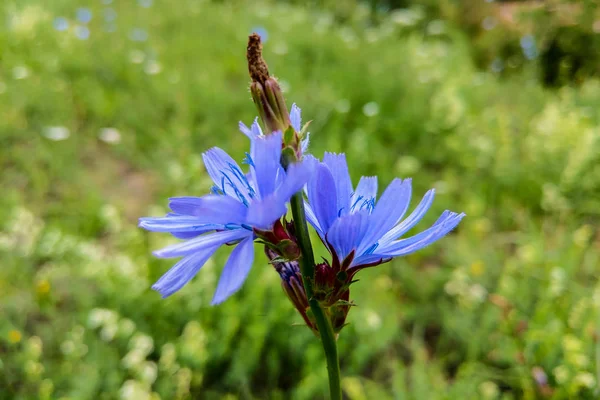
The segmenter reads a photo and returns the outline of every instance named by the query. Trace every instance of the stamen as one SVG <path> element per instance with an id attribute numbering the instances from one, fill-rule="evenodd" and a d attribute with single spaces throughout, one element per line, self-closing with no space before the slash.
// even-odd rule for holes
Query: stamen
<path id="1" fill-rule="evenodd" d="M 251 156 L 247 151 L 245 154 L 246 157 L 242 160 L 243 165 L 244 164 L 250 165 L 250 166 L 255 168 L 255 165 Z"/>
<path id="2" fill-rule="evenodd" d="M 358 197 L 355 201 L 351 207 L 351 211 L 354 211 L 355 208 L 358 203 L 361 199 L 363 199 L 364 196 L 358 196 Z"/>
<path id="3" fill-rule="evenodd" d="M 245 175 L 239 168 L 232 164 L 228 164 L 231 171 L 240 181 L 246 185 L 246 188 L 250 197 L 253 198 L 255 193 L 254 189 L 253 189 Z"/>
<path id="4" fill-rule="evenodd" d="M 373 254 L 373 252 L 377 249 L 378 245 L 378 243 L 375 243 L 366 250 L 363 255 L 368 255 Z"/>

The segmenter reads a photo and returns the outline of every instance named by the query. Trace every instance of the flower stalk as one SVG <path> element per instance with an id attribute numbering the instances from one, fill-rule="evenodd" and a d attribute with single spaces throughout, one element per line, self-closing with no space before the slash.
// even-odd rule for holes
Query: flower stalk
<path id="1" fill-rule="evenodd" d="M 298 242 L 302 255 L 300 259 L 300 268 L 304 286 L 309 303 L 310 309 L 314 317 L 324 350 L 326 356 L 330 390 L 330 398 L 333 400 L 342 400 L 339 360 L 337 349 L 336 337 L 329 319 L 318 301 L 314 296 L 313 285 L 315 273 L 315 265 L 313 252 L 305 216 L 304 203 L 302 192 L 298 192 L 291 198 L 291 206 L 294 224 Z"/>
<path id="2" fill-rule="evenodd" d="M 283 132 L 283 149 L 281 159 L 281 164 L 286 171 L 293 164 L 301 160 L 302 155 L 299 134 L 293 127 L 281 89 L 275 79 L 270 76 L 266 63 L 262 57 L 262 46 L 260 36 L 252 33 L 249 37 L 247 55 L 249 72 L 251 79 L 250 91 L 254 102 L 268 134 L 277 131 Z M 304 206 L 302 191 L 297 191 L 290 200 L 296 242 L 300 251 L 299 260 L 300 272 L 305 293 L 311 315 L 302 314 L 310 327 L 313 321 L 317 328 L 312 330 L 320 337 L 326 357 L 330 389 L 330 399 L 335 400 L 341 400 L 342 396 L 339 361 L 337 349 L 336 336 L 328 315 L 314 294 L 313 286 L 315 281 L 315 264 L 314 255 L 310 239 Z"/>

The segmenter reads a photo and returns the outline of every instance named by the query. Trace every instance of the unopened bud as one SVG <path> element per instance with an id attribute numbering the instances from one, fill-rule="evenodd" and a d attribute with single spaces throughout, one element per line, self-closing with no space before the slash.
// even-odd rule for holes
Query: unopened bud
<path id="1" fill-rule="evenodd" d="M 247 57 L 249 73 L 252 80 L 250 88 L 252 98 L 258 109 L 259 114 L 265 126 L 267 134 L 271 132 L 278 131 L 285 132 L 291 125 L 290 118 L 282 91 L 275 78 L 270 76 L 267 65 L 262 56 L 262 43 L 259 35 L 255 33 L 249 36 L 247 51 Z"/>

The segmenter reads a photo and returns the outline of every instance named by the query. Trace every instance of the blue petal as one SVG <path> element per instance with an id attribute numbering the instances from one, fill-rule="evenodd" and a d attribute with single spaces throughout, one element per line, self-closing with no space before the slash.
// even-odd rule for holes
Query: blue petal
<path id="1" fill-rule="evenodd" d="M 287 212 L 286 204 L 294 194 L 300 191 L 310 178 L 314 169 L 315 163 L 308 159 L 290 165 L 282 183 L 273 194 L 259 200 L 255 200 L 249 206 L 245 224 L 262 229 L 266 229 L 271 227 L 273 223 Z"/>
<path id="2" fill-rule="evenodd" d="M 249 206 L 245 223 L 253 227 L 260 229 L 269 229 L 273 223 L 287 212 L 287 209 L 285 205 L 285 201 L 281 201 L 275 193 L 260 200 L 253 201 Z"/>
<path id="3" fill-rule="evenodd" d="M 365 201 L 374 200 L 376 199 L 378 186 L 377 183 L 377 176 L 367 177 L 363 176 L 360 180 L 352 197 L 350 202 L 350 206 L 351 210 L 358 211 L 361 209 L 361 206 Z"/>
<path id="4" fill-rule="evenodd" d="M 316 166 L 314 176 L 309 180 L 307 193 L 309 202 L 316 218 L 318 221 L 321 229 L 326 232 L 337 217 L 337 204 L 335 190 L 335 181 L 328 167 L 321 163 Z"/>
<path id="5" fill-rule="evenodd" d="M 381 246 L 384 246 L 394 240 L 395 240 L 407 232 L 418 223 L 429 209 L 433 201 L 435 193 L 435 189 L 430 189 L 424 196 L 420 203 L 410 215 L 403 221 L 392 229 L 381 238 L 379 242 Z"/>
<path id="6" fill-rule="evenodd" d="M 254 257 L 253 238 L 248 238 L 239 243 L 230 256 L 222 272 L 212 303 L 214 305 L 221 303 L 234 293 L 239 290 L 246 279 L 252 265 Z"/>
<path id="7" fill-rule="evenodd" d="M 291 164 L 286 172 L 282 183 L 277 189 L 277 195 L 282 202 L 286 202 L 296 193 L 302 189 L 313 175 L 318 162 L 313 158 L 306 157 L 304 160 Z"/>
<path id="8" fill-rule="evenodd" d="M 306 154 L 307 153 L 310 141 L 310 132 L 306 132 L 305 134 L 305 138 L 301 141 L 301 148 L 302 154 Z"/>
<path id="9" fill-rule="evenodd" d="M 447 211 L 446 210 L 433 226 L 422 232 L 409 238 L 394 242 L 383 248 L 379 249 L 377 253 L 395 257 L 408 254 L 423 248 L 436 241 L 454 229 L 465 215 L 464 213 L 458 214 Z"/>
<path id="10" fill-rule="evenodd" d="M 385 233 L 395 226 L 405 213 L 409 205 L 411 194 L 411 179 L 400 180 L 396 177 L 388 186 L 377 203 L 370 217 L 369 230 L 365 236 L 362 244 L 359 248 L 357 253 L 361 254 L 380 239 Z"/>
<path id="11" fill-rule="evenodd" d="M 325 240 L 325 233 L 321 227 L 319 222 L 312 208 L 309 203 L 305 201 L 304 203 L 305 209 L 305 213 L 307 220 L 313 227 L 317 232 L 321 238 L 321 239 Z"/>
<path id="12" fill-rule="evenodd" d="M 174 213 L 192 216 L 200 223 L 232 224 L 240 224 L 244 222 L 247 209 L 244 205 L 234 198 L 226 196 L 216 195 L 207 195 L 202 197 L 178 197 L 170 198 L 169 206 Z"/>
<path id="13" fill-rule="evenodd" d="M 300 132 L 302 128 L 301 123 L 301 110 L 294 102 L 291 107 L 290 116 L 291 124 L 294 129 L 298 132 Z"/>
<path id="14" fill-rule="evenodd" d="M 152 288 L 160 293 L 163 298 L 167 297 L 179 290 L 192 279 L 206 262 L 213 254 L 220 245 L 221 244 L 213 244 L 212 246 L 208 246 L 197 252 L 185 257 L 177 263 L 154 284 Z"/>
<path id="15" fill-rule="evenodd" d="M 346 161 L 345 154 L 335 154 L 326 152 L 323 157 L 323 161 L 329 168 L 334 179 L 337 199 L 337 208 L 336 212 L 340 215 L 343 215 L 349 213 L 349 204 L 352 193 L 352 185 Z"/>
<path id="16" fill-rule="evenodd" d="M 273 193 L 283 178 L 283 170 L 280 164 L 282 140 L 282 136 L 281 132 L 275 132 L 269 135 L 255 139 L 252 143 L 252 156 L 257 187 L 261 197 L 265 197 Z"/>
<path id="17" fill-rule="evenodd" d="M 258 116 L 254 121 L 250 128 L 247 127 L 244 123 L 240 122 L 239 123 L 239 127 L 240 131 L 246 135 L 246 136 L 252 140 L 258 137 L 263 135 L 262 131 L 259 124 L 258 123 Z"/>
<path id="18" fill-rule="evenodd" d="M 219 148 L 215 147 L 202 154 L 205 166 L 208 173 L 217 187 L 226 194 L 243 202 L 243 198 L 249 202 L 249 193 L 255 190 L 242 172 L 239 166 L 226 152 Z"/>
<path id="19" fill-rule="evenodd" d="M 201 233 L 224 228 L 224 224 L 209 224 L 200 222 L 197 217 L 187 216 L 169 216 L 165 217 L 145 217 L 139 219 L 139 226 L 147 230 L 157 232 L 192 232 Z"/>
<path id="20" fill-rule="evenodd" d="M 221 231 L 200 236 L 196 238 L 188 240 L 184 242 L 175 244 L 154 252 L 153 253 L 156 257 L 165 258 L 175 257 L 188 255 L 198 251 L 202 251 L 215 245 L 219 246 L 229 242 L 239 240 L 245 237 L 253 235 L 252 231 L 240 228 L 241 229 L 236 229 Z"/>
<path id="21" fill-rule="evenodd" d="M 340 260 L 342 260 L 346 258 L 352 250 L 356 249 L 361 242 L 368 227 L 368 214 L 366 210 L 360 212 L 343 216 L 336 220 L 328 231 L 326 236 L 327 242 L 329 242 Z"/>

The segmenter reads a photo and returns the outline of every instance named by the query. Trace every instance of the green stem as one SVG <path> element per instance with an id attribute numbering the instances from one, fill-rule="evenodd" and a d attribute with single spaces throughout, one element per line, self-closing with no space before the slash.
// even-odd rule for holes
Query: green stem
<path id="1" fill-rule="evenodd" d="M 291 198 L 291 206 L 296 236 L 301 252 L 300 267 L 305 291 L 309 302 L 310 308 L 314 316 L 326 357 L 328 371 L 330 391 L 330 398 L 333 400 L 342 400 L 339 360 L 337 350 L 336 338 L 331 324 L 319 302 L 314 298 L 313 283 L 315 275 L 315 262 L 306 220 L 302 192 L 298 192 Z"/>

